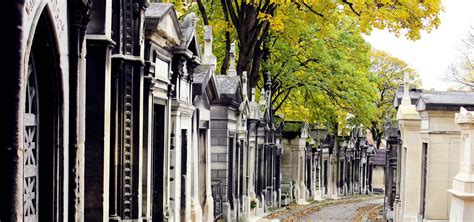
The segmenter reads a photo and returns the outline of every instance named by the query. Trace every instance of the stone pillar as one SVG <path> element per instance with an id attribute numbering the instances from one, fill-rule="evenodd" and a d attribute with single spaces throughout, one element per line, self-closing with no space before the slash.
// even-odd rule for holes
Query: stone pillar
<path id="1" fill-rule="evenodd" d="M 207 139 L 206 148 L 206 176 L 205 180 L 206 184 L 206 198 L 203 216 L 205 221 L 211 222 L 214 221 L 214 200 L 212 195 L 211 180 L 211 141 L 211 130 L 208 129 L 206 135 Z"/>
<path id="2" fill-rule="evenodd" d="M 297 159 L 298 168 L 297 170 L 298 178 L 296 182 L 297 189 L 297 203 L 300 204 L 307 204 L 306 199 L 306 188 L 304 180 L 306 179 L 304 178 L 305 172 L 305 148 L 303 145 L 302 147 L 298 147 L 298 156 L 297 154 L 298 161 Z"/>
<path id="3" fill-rule="evenodd" d="M 449 221 L 474 221 L 474 145 L 473 141 L 474 133 L 474 111 L 468 111 L 461 107 L 460 112 L 456 114 L 455 121 L 460 127 L 462 131 L 461 133 L 460 162 L 460 169 L 458 174 L 453 179 L 453 187 L 447 191 L 452 194 L 451 201 L 451 207 L 449 215 Z"/>
<path id="4" fill-rule="evenodd" d="M 200 154 L 199 152 L 200 148 L 200 144 L 198 140 L 199 126 L 199 122 L 198 115 L 194 114 L 192 118 L 193 124 L 191 125 L 192 135 L 192 139 L 191 150 L 188 151 L 192 154 L 189 158 L 191 168 L 189 172 L 190 172 L 190 176 L 188 180 L 190 180 L 191 184 L 191 213 L 190 211 L 192 221 L 203 221 L 203 214 L 201 205 L 201 201 L 199 198 L 199 183 L 206 183 L 209 181 L 200 181 L 199 174 L 199 160 Z"/>
<path id="5" fill-rule="evenodd" d="M 335 151 L 334 152 L 330 157 L 329 162 L 329 187 L 330 197 L 336 199 L 338 198 L 338 185 L 337 187 L 338 181 L 338 173 L 337 169 L 338 163 L 338 159 L 336 155 L 337 150 L 334 148 Z"/>
<path id="6" fill-rule="evenodd" d="M 100 40 L 91 39 L 87 39 L 87 55 L 86 76 L 86 125 L 85 154 L 85 199 L 84 220 L 91 220 L 100 216 L 103 220 L 108 220 L 109 208 L 108 204 L 110 171 L 110 122 L 111 114 L 110 110 L 111 98 L 111 55 L 112 45 L 109 38 L 105 38 Z"/>
<path id="7" fill-rule="evenodd" d="M 405 73 L 405 85 L 404 96 L 398 110 L 397 119 L 399 121 L 399 125 L 403 146 L 406 150 L 405 162 L 401 169 L 402 177 L 402 200 L 401 198 L 402 206 L 402 214 L 400 219 L 403 221 L 421 221 L 420 208 L 422 201 L 420 196 L 421 188 L 421 139 L 419 131 L 420 129 L 420 117 L 415 106 L 411 104 L 411 99 L 409 98 L 408 87 L 408 77 Z"/>
<path id="8" fill-rule="evenodd" d="M 367 178 L 366 171 L 366 166 L 367 162 L 366 157 L 364 157 L 362 158 L 361 175 L 360 173 L 361 177 L 361 194 L 365 194 L 366 190 L 366 176 Z"/>
<path id="9" fill-rule="evenodd" d="M 323 172 L 323 168 L 321 158 L 322 160 L 322 153 L 320 152 L 317 153 L 316 162 L 316 175 L 318 182 L 316 191 L 315 196 L 315 200 L 322 200 L 323 192 L 324 192 L 322 186 L 322 179 L 321 175 Z"/>
<path id="10" fill-rule="evenodd" d="M 203 217 L 204 221 L 214 221 L 214 200 L 212 196 L 211 179 L 211 130 L 207 128 L 206 133 L 205 154 L 205 161 L 206 159 L 205 168 L 205 180 L 206 186 L 205 195 L 206 193 L 204 208 Z M 214 72 L 216 68 L 217 58 L 213 55 L 212 46 L 213 37 L 212 30 L 212 26 L 205 26 L 204 39 L 204 53 L 202 57 L 202 64 L 210 64 L 212 68 L 212 76 L 214 76 Z M 199 181 L 201 183 L 205 181 Z"/>
<path id="11" fill-rule="evenodd" d="M 258 120 L 254 118 L 252 119 L 249 118 L 248 123 L 248 128 L 249 134 L 248 139 L 249 143 L 248 160 L 248 172 L 249 178 L 248 189 L 247 187 L 249 197 L 249 201 L 255 200 L 257 197 L 255 191 L 256 188 L 255 185 L 257 179 L 256 174 L 258 173 L 256 169 L 257 168 L 256 163 L 256 159 L 257 155 L 256 150 L 256 139 L 257 141 L 256 134 Z M 250 209 L 250 217 L 255 216 L 256 216 L 256 208 L 252 209 Z M 256 116 L 252 116 L 253 110 L 259 108 L 252 105 L 255 102 L 251 102 L 251 114 L 251 118 Z M 254 88 L 251 92 L 255 92 Z"/>
<path id="12" fill-rule="evenodd" d="M 199 217 L 202 221 L 202 210 L 199 205 L 198 200 L 195 204 L 196 208 L 192 207 L 193 196 L 192 189 L 193 171 L 195 159 L 195 153 L 191 150 L 193 150 L 193 143 L 194 141 L 192 135 L 193 130 L 192 123 L 193 120 L 192 115 L 193 115 L 191 110 L 181 111 L 181 126 L 182 130 L 187 130 L 186 138 L 187 144 L 185 145 L 182 144 L 182 148 L 184 148 L 187 150 L 181 150 L 181 158 L 179 162 L 186 161 L 186 165 L 183 167 L 181 167 L 181 178 L 184 179 L 184 184 L 181 184 L 181 186 L 185 186 L 181 188 L 181 197 L 184 198 L 184 206 L 185 209 L 181 209 L 182 212 L 184 212 L 184 221 L 191 221 L 191 210 L 197 210 L 196 214 L 201 214 Z M 185 154 L 187 158 L 182 158 Z M 182 198 L 181 203 L 183 203 L 183 199 Z M 184 189 L 184 195 L 182 192 Z M 181 208 L 184 207 L 181 205 Z M 181 135 L 182 137 L 185 135 Z M 183 172 L 185 169 L 185 173 Z"/>
<path id="13" fill-rule="evenodd" d="M 179 111 L 173 110 L 171 114 L 172 124 L 171 136 L 170 143 L 170 156 L 169 160 L 170 160 L 168 168 L 170 172 L 169 193 L 170 220 L 175 221 L 180 221 L 180 213 L 181 191 L 181 170 L 180 166 L 181 156 L 181 124 L 180 126 L 181 119 L 181 115 Z"/>
<path id="14" fill-rule="evenodd" d="M 400 191 L 401 185 L 401 176 L 402 170 L 401 172 L 402 156 L 402 151 L 400 141 L 399 141 L 396 150 L 397 148 L 397 160 L 396 173 L 397 171 L 396 186 L 395 196 L 394 205 L 394 221 L 398 221 L 400 220 L 401 210 Z"/>

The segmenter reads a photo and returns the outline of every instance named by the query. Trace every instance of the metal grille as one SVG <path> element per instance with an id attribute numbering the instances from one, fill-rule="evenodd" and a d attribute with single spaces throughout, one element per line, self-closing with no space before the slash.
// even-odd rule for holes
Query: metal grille
<path id="1" fill-rule="evenodd" d="M 214 202 L 214 220 L 216 220 L 222 217 L 223 213 L 223 195 L 221 181 L 219 180 L 214 180 L 216 181 L 212 181 L 211 190 L 212 188 L 212 194 Z"/>
<path id="2" fill-rule="evenodd" d="M 38 221 L 38 152 L 39 148 L 38 143 L 38 99 L 36 75 L 32 58 L 30 58 L 28 66 L 28 75 L 26 89 L 26 93 L 24 117 L 24 150 L 23 173 L 23 213 L 24 221 Z"/>

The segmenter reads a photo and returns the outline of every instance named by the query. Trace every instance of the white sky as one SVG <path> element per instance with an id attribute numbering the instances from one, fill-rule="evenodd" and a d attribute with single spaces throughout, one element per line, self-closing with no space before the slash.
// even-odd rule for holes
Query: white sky
<path id="1" fill-rule="evenodd" d="M 474 27 L 474 0 L 441 0 L 445 9 L 441 16 L 441 24 L 437 30 L 434 30 L 430 33 L 423 33 L 421 39 L 416 41 L 407 40 L 402 37 L 398 39 L 395 35 L 383 30 L 374 30 L 370 36 L 366 36 L 366 39 L 374 48 L 385 51 L 396 57 L 405 61 L 421 75 L 423 88 L 428 89 L 445 90 L 454 84 L 446 80 L 447 69 L 449 65 L 459 59 L 459 49 L 462 44 L 461 42 L 467 35 L 471 26 Z"/>

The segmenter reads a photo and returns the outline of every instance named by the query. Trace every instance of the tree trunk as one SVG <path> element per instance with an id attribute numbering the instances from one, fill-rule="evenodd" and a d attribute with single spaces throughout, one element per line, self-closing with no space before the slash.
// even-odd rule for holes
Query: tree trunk
<path id="1" fill-rule="evenodd" d="M 197 0 L 197 2 L 199 10 L 201 13 L 203 20 L 204 25 L 209 25 L 209 23 L 206 11 L 204 6 L 201 0 Z"/>
<path id="2" fill-rule="evenodd" d="M 376 148 L 379 149 L 380 147 L 381 142 L 383 134 L 383 131 L 379 130 L 373 122 L 371 129 L 370 130 L 370 131 L 372 135 L 372 137 L 376 144 Z"/>
<path id="3" fill-rule="evenodd" d="M 221 70 L 221 74 L 225 74 L 227 72 L 229 61 L 230 46 L 231 46 L 230 32 L 226 30 L 225 33 L 226 48 L 225 53 L 221 67 L 220 72 Z M 227 9 L 225 0 L 221 0 L 221 5 L 223 10 L 224 18 L 227 24 L 230 25 L 228 10 Z"/>

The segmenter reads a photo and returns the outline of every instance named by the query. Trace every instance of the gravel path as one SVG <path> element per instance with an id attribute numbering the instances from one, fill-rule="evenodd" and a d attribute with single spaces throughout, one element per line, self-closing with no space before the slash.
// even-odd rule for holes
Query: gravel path
<path id="1" fill-rule="evenodd" d="M 305 217 L 298 221 L 351 221 L 359 208 L 366 206 L 370 204 L 378 204 L 383 205 L 383 198 L 377 198 L 379 199 L 374 199 L 366 201 L 346 204 L 340 204 L 323 208 L 315 213 Z"/>

